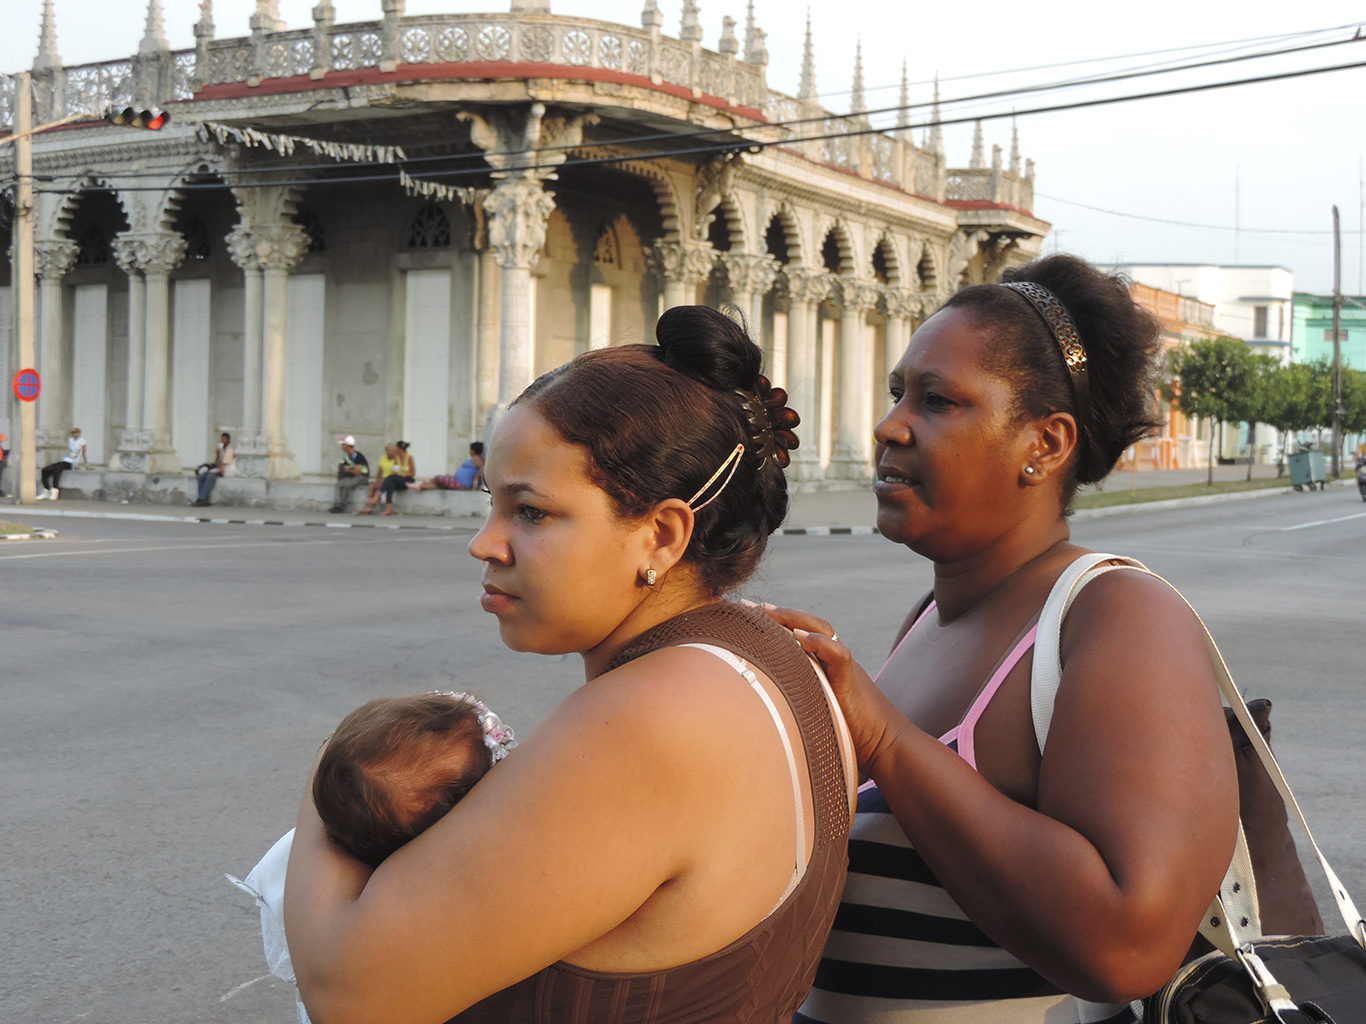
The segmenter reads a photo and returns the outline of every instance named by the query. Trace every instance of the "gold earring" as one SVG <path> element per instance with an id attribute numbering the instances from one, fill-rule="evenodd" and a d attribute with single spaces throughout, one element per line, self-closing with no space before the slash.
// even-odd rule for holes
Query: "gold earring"
<path id="1" fill-rule="evenodd" d="M 657 574 L 655 568 L 647 568 L 645 572 L 645 582 L 647 586 L 651 587 L 655 586 L 657 579 Z"/>

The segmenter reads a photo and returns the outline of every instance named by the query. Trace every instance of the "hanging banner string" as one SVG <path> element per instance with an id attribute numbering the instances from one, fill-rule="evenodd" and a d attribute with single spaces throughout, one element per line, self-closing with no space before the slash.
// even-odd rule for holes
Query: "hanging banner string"
<path id="1" fill-rule="evenodd" d="M 400 168 L 399 173 L 400 183 L 408 194 L 415 196 L 419 195 L 444 201 L 458 201 L 468 206 L 476 202 L 478 190 L 472 187 L 456 187 L 425 180 L 415 179 Z"/>
<path id="2" fill-rule="evenodd" d="M 316 155 L 336 160 L 349 162 L 395 164 L 407 158 L 401 146 L 389 146 L 333 142 L 264 131 L 255 128 L 233 126 L 215 122 L 197 122 L 197 132 L 200 139 L 206 142 L 213 138 L 221 145 L 235 142 L 248 147 L 261 147 L 289 157 L 298 148 L 306 148 Z M 399 167 L 399 181 L 407 194 L 472 205 L 477 199 L 477 189 L 470 187 L 457 187 L 414 178 Z"/>

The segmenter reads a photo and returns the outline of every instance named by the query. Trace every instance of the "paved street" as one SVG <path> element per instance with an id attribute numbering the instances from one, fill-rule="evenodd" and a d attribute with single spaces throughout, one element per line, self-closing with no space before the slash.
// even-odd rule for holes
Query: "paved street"
<path id="1" fill-rule="evenodd" d="M 254 907 L 221 879 L 223 871 L 244 874 L 292 820 L 307 764 L 321 739 L 348 709 L 375 695 L 438 688 L 474 689 L 521 732 L 582 678 L 578 661 L 507 653 L 475 600 L 479 568 L 463 551 L 470 531 L 365 530 L 46 518 L 63 535 L 56 541 L 0 545 L 0 696 L 0 918 L 12 948 L 0 968 L 0 1021 L 39 1024 L 83 1020 L 107 1024 L 286 1024 L 294 1018 L 289 992 L 265 974 Z M 1247 695 L 1273 698 L 1276 749 L 1328 854 L 1359 901 L 1366 900 L 1366 833 L 1360 813 L 1366 777 L 1363 612 L 1366 608 L 1366 510 L 1353 488 L 1079 523 L 1074 533 L 1083 544 L 1134 555 L 1172 579 L 1202 611 Z M 802 605 L 828 616 L 865 662 L 877 664 L 906 608 L 929 587 L 929 566 L 876 536 L 777 537 L 770 558 L 744 595 Z"/>

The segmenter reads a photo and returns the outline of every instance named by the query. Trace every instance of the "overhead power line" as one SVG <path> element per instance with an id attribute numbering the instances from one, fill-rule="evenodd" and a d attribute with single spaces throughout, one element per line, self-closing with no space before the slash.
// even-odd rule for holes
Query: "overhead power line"
<path id="1" fill-rule="evenodd" d="M 1171 74 L 1226 64 L 1306 52 L 1366 40 L 1358 35 L 1346 38 L 1282 49 L 1265 51 L 1156 69 L 1126 71 L 1112 74 L 975 94 L 940 101 L 941 109 L 987 100 L 1010 98 L 1095 84 L 1102 84 L 1162 74 Z M 815 124 L 826 124 L 829 120 L 859 116 L 870 118 L 881 115 L 924 110 L 934 105 L 932 101 L 875 108 L 856 115 L 822 114 L 818 116 L 766 123 L 747 130 L 754 131 L 795 128 Z M 603 144 L 624 145 L 734 135 L 736 129 L 696 129 L 691 131 L 649 133 L 604 140 Z M 442 154 L 407 158 L 404 165 L 414 167 L 427 163 L 463 161 L 484 163 L 486 155 L 482 153 Z M 265 173 L 286 175 L 300 171 L 335 167 L 334 163 L 294 164 L 275 167 L 255 167 L 248 171 L 228 173 Z M 531 152 L 556 152 L 583 148 L 577 145 L 555 145 L 533 150 L 506 150 L 491 154 L 503 157 L 524 156 Z M 987 114 L 961 118 L 926 122 L 926 126 L 962 123 L 966 120 L 991 119 L 1002 115 Z M 161 178 L 158 172 L 127 172 L 111 176 L 123 179 L 138 177 Z M 890 126 L 875 131 L 898 130 Z M 481 165 L 477 170 L 482 173 L 487 169 Z"/>
<path id="2" fill-rule="evenodd" d="M 1037 115 L 1216 90 L 1357 69 L 1366 67 L 1366 60 L 1343 64 L 1302 69 L 1264 75 L 1134 94 L 1042 106 L 1020 110 L 992 112 L 957 118 L 944 118 L 935 123 L 945 125 Z M 787 147 L 830 139 L 882 134 L 883 130 L 869 127 L 779 140 L 742 139 L 733 142 L 658 150 L 653 152 L 617 154 L 594 157 L 572 157 L 561 162 L 523 164 L 501 169 L 507 172 L 568 169 L 579 167 L 698 155 L 761 151 L 771 147 Z M 378 175 L 355 175 L 307 179 L 289 179 L 291 184 L 304 185 L 391 180 L 398 176 L 396 172 Z M 488 175 L 489 167 L 428 169 L 421 172 L 428 178 L 455 178 Z M 231 188 L 277 187 L 281 181 L 233 182 Z M 200 185 L 186 183 L 175 187 L 182 190 L 218 189 L 225 187 L 216 183 Z M 124 186 L 126 191 L 164 191 L 167 186 L 135 186 Z M 42 189 L 54 194 L 72 194 L 83 189 Z"/>
<path id="3" fill-rule="evenodd" d="M 1237 227 L 1229 225 L 1206 224 L 1165 218 L 1106 208 L 1049 195 L 1035 191 L 1035 197 L 1098 213 L 1146 222 L 1204 230 L 1214 230 L 1244 234 L 1289 235 L 1333 235 L 1332 229 L 1298 229 Z M 1362 233 L 1348 229 L 1342 229 L 1341 234 Z"/>

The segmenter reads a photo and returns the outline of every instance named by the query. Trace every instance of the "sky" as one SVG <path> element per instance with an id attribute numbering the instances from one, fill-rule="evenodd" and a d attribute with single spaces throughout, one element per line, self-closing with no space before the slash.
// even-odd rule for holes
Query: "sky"
<path id="1" fill-rule="evenodd" d="M 1017 120 L 1022 154 L 1036 162 L 1036 215 L 1054 225 L 1044 251 L 1060 249 L 1103 263 L 1235 263 L 1285 266 L 1294 272 L 1296 290 L 1326 293 L 1333 289 L 1332 205 L 1340 207 L 1342 231 L 1342 287 L 1345 294 L 1366 294 L 1366 270 L 1361 257 L 1362 161 L 1366 153 L 1366 72 L 1364 68 L 1085 109 L 1021 115 Z M 913 104 L 928 102 L 936 72 L 946 100 L 1167 62 L 1352 38 L 1354 27 L 1333 33 L 1317 31 L 1363 24 L 1362 40 L 1309 52 L 1078 88 L 945 105 L 945 115 L 1004 115 L 1038 106 L 1330 65 L 1366 62 L 1366 24 L 1360 4 L 1331 0 L 1302 4 L 1249 0 L 1237 5 L 1200 0 L 1153 0 L 1129 7 L 1063 0 L 929 4 L 811 0 L 818 88 L 827 109 L 848 110 L 856 46 L 861 43 L 869 108 L 896 104 L 903 60 L 907 66 Z M 145 25 L 140 0 L 55 0 L 59 52 L 67 65 L 119 58 L 135 53 Z M 807 8 L 778 0 L 753 0 L 759 25 L 768 32 L 770 88 L 796 93 Z M 29 68 L 35 55 L 42 0 L 1 0 L 0 71 Z M 553 12 L 638 25 L 643 0 L 552 0 Z M 734 17 L 743 33 L 746 0 L 700 0 L 704 47 L 715 48 L 724 14 Z M 166 0 L 165 30 L 173 48 L 191 47 L 196 0 Z M 214 18 L 218 37 L 246 35 L 254 0 L 214 0 Z M 507 0 L 408 0 L 406 14 L 506 10 Z M 949 125 L 944 131 L 950 166 L 967 166 L 972 125 Z M 339 23 L 380 18 L 380 0 L 335 0 Z M 312 0 L 279 0 L 289 28 L 310 26 Z M 993 142 L 1009 152 L 1010 122 L 1007 116 L 983 123 L 988 157 Z M 677 36 L 683 0 L 660 0 L 667 35 Z"/>

